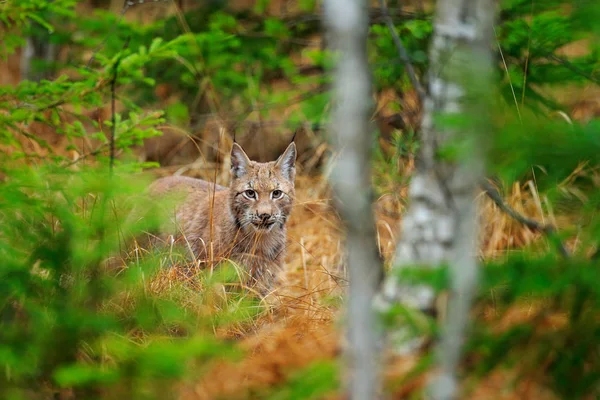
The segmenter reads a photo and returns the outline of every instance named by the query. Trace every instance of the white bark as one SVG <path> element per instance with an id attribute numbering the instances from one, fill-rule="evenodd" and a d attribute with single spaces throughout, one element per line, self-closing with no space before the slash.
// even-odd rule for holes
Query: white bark
<path id="1" fill-rule="evenodd" d="M 49 42 L 49 39 L 28 37 L 21 56 L 21 64 L 20 68 L 21 72 L 21 79 L 24 80 L 39 81 L 42 79 L 48 79 L 52 77 L 52 70 L 44 71 L 38 71 L 34 73 L 32 70 L 32 62 L 35 60 L 42 60 L 48 63 L 51 63 L 55 61 L 58 53 L 58 49 L 56 45 Z"/>
<path id="2" fill-rule="evenodd" d="M 331 41 L 339 53 L 334 92 L 335 107 L 331 128 L 335 150 L 340 153 L 331 176 L 331 183 L 336 195 L 338 208 L 345 221 L 347 232 L 346 246 L 347 252 L 347 265 L 350 284 L 348 296 L 347 321 L 349 342 L 346 354 L 348 364 L 347 389 L 351 399 L 368 400 L 377 398 L 379 385 L 379 370 L 377 352 L 379 333 L 376 317 L 372 309 L 372 302 L 381 278 L 381 261 L 378 256 L 375 238 L 375 228 L 371 205 L 370 147 L 369 111 L 371 106 L 370 79 L 367 61 L 366 45 L 368 28 L 367 0 L 326 0 L 324 5 Z"/>
<path id="3" fill-rule="evenodd" d="M 489 99 L 493 96 L 490 85 L 493 61 L 492 45 L 495 0 L 438 0 L 434 25 L 434 33 L 430 50 L 430 66 L 427 95 L 424 101 L 420 157 L 409 188 L 409 208 L 403 217 L 401 239 L 398 245 L 394 265 L 394 272 L 399 272 L 402 268 L 419 266 L 435 268 L 445 264 L 450 268 L 451 283 L 450 302 L 440 350 L 440 375 L 432 386 L 432 398 L 437 399 L 453 399 L 456 395 L 455 374 L 459 359 L 477 274 L 477 233 L 475 195 L 478 183 L 483 176 L 483 137 L 491 132 L 486 131 Z M 382 292 L 376 299 L 376 306 L 384 312 L 394 301 L 424 311 L 433 311 L 435 303 L 434 289 L 423 285 L 415 287 L 399 280 L 398 273 L 391 273 L 385 283 Z M 394 332 L 401 352 L 413 351 L 419 347 L 421 340 L 407 340 L 408 330 L 400 329 Z M 439 152 L 449 143 L 458 144 L 462 150 L 454 160 L 443 160 Z M 439 121 L 439 117 L 460 117 L 461 125 L 452 127 Z"/>

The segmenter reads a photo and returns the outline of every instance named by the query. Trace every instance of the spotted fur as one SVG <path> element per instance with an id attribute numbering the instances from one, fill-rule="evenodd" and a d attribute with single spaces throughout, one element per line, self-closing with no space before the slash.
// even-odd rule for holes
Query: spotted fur
<path id="1" fill-rule="evenodd" d="M 295 197 L 295 173 L 296 147 L 293 142 L 276 161 L 261 163 L 250 160 L 241 147 L 234 142 L 231 153 L 231 183 L 229 189 L 202 180 L 185 177 L 167 177 L 159 179 L 152 184 L 150 191 L 153 195 L 162 196 L 173 193 L 183 194 L 175 210 L 175 222 L 178 228 L 175 235 L 178 241 L 184 242 L 197 260 L 219 260 L 224 258 L 233 260 L 246 268 L 253 282 L 257 283 L 263 292 L 270 289 L 282 267 L 285 255 L 286 239 L 286 223 L 291 212 Z"/>

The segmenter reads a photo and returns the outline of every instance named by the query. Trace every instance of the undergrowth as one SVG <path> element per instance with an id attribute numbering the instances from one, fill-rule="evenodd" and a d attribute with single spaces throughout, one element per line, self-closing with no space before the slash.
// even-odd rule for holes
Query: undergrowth
<path id="1" fill-rule="evenodd" d="M 325 178 L 298 174 L 298 200 L 290 225 L 286 286 L 280 287 L 273 305 L 241 287 L 234 266 L 213 270 L 172 268 L 182 260 L 176 250 L 136 246 L 135 238 L 157 228 L 166 217 L 157 203 L 140 195 L 149 183 L 139 172 L 157 164 L 140 162 L 144 142 L 173 128 L 217 148 L 201 127 L 209 119 L 227 122 L 227 129 L 243 120 L 286 129 L 302 124 L 317 126 L 328 120 L 331 55 L 315 37 L 320 35 L 319 2 L 298 2 L 297 14 L 281 17 L 267 13 L 268 1 L 259 1 L 246 11 L 228 9 L 222 1 L 183 11 L 179 9 L 143 25 L 101 10 L 80 15 L 73 0 L 0 1 L 0 55 L 4 60 L 25 48 L 28 38 L 63 49 L 54 61 L 34 60 L 32 79 L 0 87 L 0 398 L 157 399 L 179 398 L 182 382 L 194 388 L 188 398 L 321 398 L 338 394 L 341 380 L 335 360 L 341 340 L 334 320 L 344 301 L 343 230 L 331 206 Z M 600 341 L 598 276 L 599 122 L 557 121 L 549 111 L 570 112 L 544 89 L 574 85 L 578 90 L 597 82 L 598 58 L 597 24 L 598 6 L 591 1 L 567 5 L 561 1 L 509 0 L 502 2 L 496 40 L 506 63 L 498 63 L 496 76 L 504 101 L 486 161 L 507 204 L 528 217 L 556 226 L 559 233 L 546 240 L 544 233 L 525 228 L 487 199 L 481 200 L 482 250 L 481 289 L 472 313 L 475 323 L 463 368 L 468 397 L 498 370 L 517 370 L 501 387 L 535 384 L 551 389 L 552 396 L 568 399 L 598 395 Z M 397 122 L 390 133 L 379 135 L 373 162 L 378 246 L 390 263 L 419 140 L 419 106 L 408 106 L 414 96 L 388 28 L 371 9 L 369 52 L 379 117 Z M 427 48 L 433 28 L 430 12 L 394 14 L 395 21 L 421 82 L 428 67 Z M 416 360 L 391 360 L 389 391 L 418 398 L 433 358 L 429 353 Z M 175 168 L 204 177 L 219 167 L 219 180 L 227 175 L 226 163 L 210 163 L 199 150 Z M 438 325 L 399 307 L 389 317 L 436 335 Z M 440 275 L 419 271 L 414 278 L 429 281 L 443 294 L 449 285 L 442 269 Z M 590 42 L 584 55 L 563 56 L 564 49 L 585 39 Z M 307 151 L 328 154 L 317 131 Z M 561 242 L 570 251 L 566 258 L 557 252 Z M 127 218 L 134 204 L 139 218 Z M 117 107 L 106 114 L 113 99 Z"/>
<path id="2" fill-rule="evenodd" d="M 238 353 L 235 346 L 213 334 L 218 328 L 246 323 L 260 313 L 260 305 L 248 293 L 227 290 L 227 284 L 235 281 L 235 274 L 225 266 L 213 274 L 208 271 L 197 272 L 193 277 L 197 285 L 184 284 L 174 280 L 161 284 L 160 275 L 170 272 L 163 259 L 168 255 L 164 250 L 125 260 L 125 266 L 111 266 L 106 260 L 124 253 L 126 240 L 156 227 L 161 218 L 161 207 L 139 195 L 146 181 L 98 169 L 84 169 L 76 173 L 62 169 L 38 167 L 11 172 L 11 178 L 1 183 L 0 214 L 0 319 L 3 327 L 0 331 L 0 397 L 8 399 L 27 398 L 33 394 L 70 391 L 78 398 L 177 398 L 172 386 L 182 378 L 197 375 L 213 360 L 232 357 Z M 143 209 L 143 218 L 126 218 L 133 197 L 136 208 Z"/>

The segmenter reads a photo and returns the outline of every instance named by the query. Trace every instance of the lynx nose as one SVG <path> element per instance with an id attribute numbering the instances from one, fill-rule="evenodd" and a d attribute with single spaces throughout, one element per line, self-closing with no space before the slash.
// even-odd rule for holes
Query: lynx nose
<path id="1" fill-rule="evenodd" d="M 266 223 L 270 219 L 271 215 L 267 213 L 263 213 L 259 215 L 258 216 L 262 223 Z"/>

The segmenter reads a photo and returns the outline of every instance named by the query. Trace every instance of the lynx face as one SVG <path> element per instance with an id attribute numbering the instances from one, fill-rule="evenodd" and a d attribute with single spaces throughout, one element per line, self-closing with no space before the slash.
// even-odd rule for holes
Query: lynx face
<path id="1" fill-rule="evenodd" d="M 247 232 L 267 232 L 277 229 L 283 229 L 291 211 L 295 195 L 294 185 L 295 175 L 296 145 L 292 142 L 285 151 L 276 161 L 264 163 L 251 161 L 243 150 L 238 144 L 234 142 L 231 154 L 231 170 L 232 174 L 231 193 L 231 211 L 238 227 Z"/>

